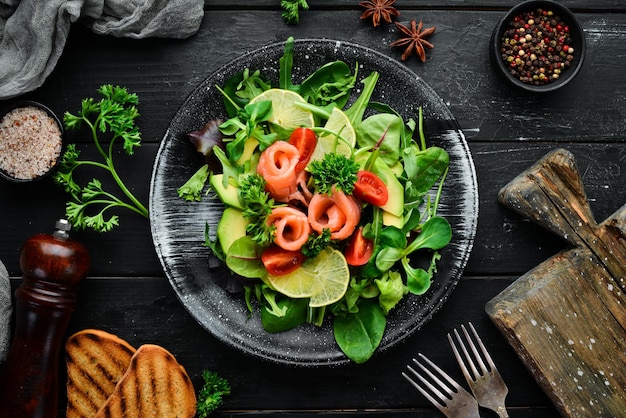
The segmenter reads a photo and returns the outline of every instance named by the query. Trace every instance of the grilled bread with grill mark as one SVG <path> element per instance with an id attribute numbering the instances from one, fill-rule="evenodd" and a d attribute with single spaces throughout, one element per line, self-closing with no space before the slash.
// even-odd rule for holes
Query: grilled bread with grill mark
<path id="1" fill-rule="evenodd" d="M 113 393 L 94 417 L 99 418 L 191 418 L 195 416 L 196 410 L 196 399 L 194 387 L 184 367 L 178 363 L 174 356 L 160 345 L 145 344 L 137 349 L 126 372 L 117 384 Z"/>
<path id="2" fill-rule="evenodd" d="M 136 350 L 129 343 L 113 334 L 98 329 L 86 329 L 73 334 L 67 341 L 65 345 L 65 353 L 67 369 L 67 394 L 68 400 L 66 412 L 66 418 L 92 418 L 105 403 L 107 399 L 114 391 L 116 385 L 126 371 Z"/>

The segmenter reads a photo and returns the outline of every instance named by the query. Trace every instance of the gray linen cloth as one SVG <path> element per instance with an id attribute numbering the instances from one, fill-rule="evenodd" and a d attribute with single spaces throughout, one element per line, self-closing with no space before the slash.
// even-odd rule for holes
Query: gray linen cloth
<path id="1" fill-rule="evenodd" d="M 9 276 L 4 264 L 0 261 L 0 364 L 4 361 L 8 352 L 10 336 L 10 324 L 12 308 L 11 303 L 11 288 L 9 280 Z"/>
<path id="2" fill-rule="evenodd" d="M 202 21 L 204 0 L 0 0 L 0 100 L 14 97 L 39 87 L 53 70 L 64 48 L 70 29 L 71 24 L 78 21 L 98 34 L 139 39 L 148 37 L 186 38 L 197 32 Z"/>

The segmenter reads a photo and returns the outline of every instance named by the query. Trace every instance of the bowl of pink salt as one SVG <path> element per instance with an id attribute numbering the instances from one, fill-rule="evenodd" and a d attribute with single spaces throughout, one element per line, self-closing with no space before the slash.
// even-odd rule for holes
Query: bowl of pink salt
<path id="1" fill-rule="evenodd" d="M 19 183 L 28 182 L 40 179 L 48 175 L 58 165 L 62 151 L 63 127 L 58 117 L 47 107 L 40 103 L 32 101 L 20 101 L 5 109 L 0 115 L 0 176 L 8 180 Z"/>

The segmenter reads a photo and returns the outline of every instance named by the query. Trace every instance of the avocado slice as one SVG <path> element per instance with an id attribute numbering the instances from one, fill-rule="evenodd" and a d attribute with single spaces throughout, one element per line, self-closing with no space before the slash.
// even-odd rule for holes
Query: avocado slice
<path id="1" fill-rule="evenodd" d="M 226 207 L 218 224 L 217 231 L 217 238 L 225 255 L 227 254 L 230 247 L 236 240 L 246 235 L 246 228 L 247 222 L 244 217 L 242 211 L 233 207 Z"/>
<path id="2" fill-rule="evenodd" d="M 248 168 L 248 172 L 256 172 L 256 167 L 258 163 L 259 153 L 255 153 L 259 144 L 258 140 L 254 137 L 250 137 L 246 139 L 244 145 L 244 149 L 241 157 L 237 160 L 236 164 L 239 166 L 244 166 L 248 161 L 250 165 Z"/>
<path id="3" fill-rule="evenodd" d="M 224 204 L 238 209 L 243 210 L 243 206 L 239 199 L 239 189 L 235 186 L 229 183 L 225 187 L 223 183 L 224 174 L 211 174 L 209 181 L 212 188 Z"/>
<path id="4" fill-rule="evenodd" d="M 404 228 L 404 217 L 402 216 L 397 216 L 389 212 L 383 210 L 382 213 L 382 221 L 383 225 L 390 226 L 394 226 L 400 229 Z"/>
<path id="5" fill-rule="evenodd" d="M 404 206 L 404 189 L 394 172 L 382 159 L 377 158 L 371 171 L 379 177 L 380 177 L 387 187 L 389 198 L 387 203 L 380 208 L 394 216 L 400 218 L 403 216 Z M 362 169 L 365 165 L 370 154 L 368 153 L 357 154 L 355 159 Z"/>

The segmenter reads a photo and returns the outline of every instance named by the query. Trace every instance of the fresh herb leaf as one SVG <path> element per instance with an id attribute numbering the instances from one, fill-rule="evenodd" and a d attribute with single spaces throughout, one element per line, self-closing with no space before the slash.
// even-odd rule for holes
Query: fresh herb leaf
<path id="1" fill-rule="evenodd" d="M 188 135 L 190 141 L 194 146 L 198 152 L 205 156 L 209 155 L 215 146 L 220 146 L 222 143 L 223 136 L 218 127 L 223 123 L 219 118 L 208 122 L 199 130 L 190 132 Z"/>
<path id="2" fill-rule="evenodd" d="M 350 67 L 343 61 L 336 61 L 325 64 L 303 81 L 300 87 L 300 95 L 304 98 L 306 102 L 320 106 L 336 106 L 341 109 L 347 102 L 357 77 L 357 70 L 352 75 Z"/>
<path id="3" fill-rule="evenodd" d="M 324 249 L 331 243 L 330 237 L 331 233 L 330 229 L 326 228 L 322 230 L 322 234 L 311 234 L 306 242 L 303 246 L 301 250 L 304 256 L 308 258 L 313 258 L 317 256 Z"/>
<path id="4" fill-rule="evenodd" d="M 333 186 L 347 194 L 352 194 L 356 182 L 358 178 L 357 173 L 359 169 L 359 165 L 353 160 L 341 154 L 327 153 L 322 160 L 313 161 L 309 164 L 309 168 L 317 189 L 319 193 L 326 194 L 332 192 Z"/>
<path id="5" fill-rule="evenodd" d="M 103 98 L 97 102 L 92 98 L 83 99 L 81 109 L 76 115 L 66 112 L 64 116 L 64 123 L 67 130 L 79 129 L 85 125 L 89 128 L 93 141 L 104 162 L 80 160 L 75 144 L 68 145 L 53 180 L 60 185 L 71 195 L 71 199 L 66 205 L 66 215 L 74 227 L 78 229 L 90 228 L 98 232 L 107 232 L 119 225 L 119 216 L 115 213 L 105 220 L 105 215 L 114 208 L 126 208 L 148 219 L 148 210 L 131 192 L 122 181 L 113 162 L 116 142 L 123 141 L 122 146 L 127 155 L 132 155 L 136 147 L 140 146 L 141 136 L 135 120 L 139 115 L 136 106 L 138 102 L 138 96 L 119 86 L 103 85 L 97 90 Z M 76 181 L 74 174 L 79 167 L 89 167 L 98 168 L 108 172 L 124 195 L 126 200 L 121 199 L 103 189 L 100 180 L 94 179 L 83 187 Z M 110 138 L 107 147 L 103 144 L 101 135 Z"/>
<path id="6" fill-rule="evenodd" d="M 216 373 L 205 369 L 202 373 L 204 384 L 198 395 L 197 408 L 198 418 L 205 418 L 212 412 L 222 405 L 225 397 L 231 394 L 231 388 L 228 380 L 220 376 Z"/>
<path id="7" fill-rule="evenodd" d="M 381 307 L 375 300 L 369 299 L 362 299 L 358 311 L 354 313 L 342 314 L 335 316 L 333 325 L 335 338 L 342 351 L 352 360 L 358 364 L 364 363 L 371 357 L 380 343 L 386 327 L 386 321 L 384 313 Z"/>
<path id="8" fill-rule="evenodd" d="M 201 201 L 202 193 L 203 190 L 210 173 L 209 170 L 208 164 L 204 164 L 201 168 L 197 170 L 195 174 L 182 186 L 177 189 L 177 195 L 187 201 Z"/>
<path id="9" fill-rule="evenodd" d="M 253 241 L 262 246 L 266 246 L 273 243 L 275 226 L 267 224 L 267 218 L 271 213 L 273 208 L 276 207 L 274 201 L 265 190 L 265 181 L 262 176 L 255 174 L 251 174 L 242 178 L 240 182 L 240 195 L 245 208 L 243 214 L 244 218 L 249 222 L 246 226 L 246 231 Z"/>
<path id="10" fill-rule="evenodd" d="M 307 10 L 309 7 L 306 0 L 281 0 L 282 15 L 281 15 L 284 21 L 289 24 L 299 24 L 299 9 Z"/>

